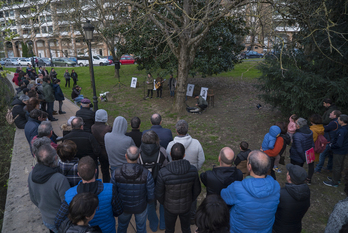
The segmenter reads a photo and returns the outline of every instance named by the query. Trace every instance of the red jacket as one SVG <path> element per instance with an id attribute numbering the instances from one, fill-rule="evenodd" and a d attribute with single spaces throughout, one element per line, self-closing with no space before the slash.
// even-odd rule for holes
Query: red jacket
<path id="1" fill-rule="evenodd" d="M 19 86 L 19 82 L 18 77 L 19 77 L 19 73 L 15 73 L 13 78 L 12 81 L 13 82 L 18 86 Z"/>
<path id="2" fill-rule="evenodd" d="M 280 136 L 278 136 L 275 143 L 274 148 L 269 150 L 264 151 L 268 156 L 273 157 L 277 156 L 279 154 L 283 147 L 284 143 L 284 139 Z"/>

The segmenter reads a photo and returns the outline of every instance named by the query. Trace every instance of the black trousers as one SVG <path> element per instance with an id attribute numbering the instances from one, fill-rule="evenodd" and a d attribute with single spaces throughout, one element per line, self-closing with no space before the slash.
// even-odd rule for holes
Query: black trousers
<path id="1" fill-rule="evenodd" d="M 99 159 L 100 164 L 101 166 L 101 170 L 103 178 L 103 183 L 108 183 L 110 182 L 110 178 L 109 163 L 107 154 L 103 155 L 105 154 L 100 154 Z"/>
<path id="2" fill-rule="evenodd" d="M 162 86 L 160 87 L 156 90 L 157 94 L 157 97 L 162 97 Z"/>
<path id="3" fill-rule="evenodd" d="M 148 98 L 151 91 L 151 97 L 153 97 L 153 90 L 152 89 L 148 89 L 148 93 L 147 96 Z"/>
<path id="4" fill-rule="evenodd" d="M 187 213 L 178 214 L 174 214 L 170 212 L 166 209 L 164 209 L 164 213 L 165 221 L 166 228 L 165 233 L 174 233 L 175 231 L 175 225 L 177 218 L 177 216 L 179 216 L 181 225 L 181 232 L 186 233 L 191 233 L 190 226 L 190 213 L 192 212 L 188 211 Z"/>
<path id="5" fill-rule="evenodd" d="M 314 173 L 314 162 L 313 162 L 309 164 L 308 165 L 308 178 L 310 181 Z M 299 163 L 291 159 L 291 164 L 296 165 L 303 167 L 304 163 Z"/>
<path id="6" fill-rule="evenodd" d="M 69 88 L 70 86 L 70 79 L 64 79 L 66 80 L 65 87 L 67 87 L 67 84 Z"/>

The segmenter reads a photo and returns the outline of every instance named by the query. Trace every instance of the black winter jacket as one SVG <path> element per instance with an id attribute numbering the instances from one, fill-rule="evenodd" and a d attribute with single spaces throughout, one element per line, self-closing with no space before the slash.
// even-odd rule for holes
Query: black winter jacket
<path id="1" fill-rule="evenodd" d="M 310 128 L 306 125 L 298 129 L 297 129 L 293 136 L 293 141 L 292 145 L 290 149 L 290 158 L 295 161 L 299 163 L 305 163 L 306 161 L 305 155 L 305 151 L 313 147 L 314 149 L 313 132 L 309 129 Z"/>
<path id="2" fill-rule="evenodd" d="M 99 144 L 93 135 L 80 129 L 73 129 L 70 133 L 63 137 L 63 141 L 66 140 L 71 140 L 75 142 L 77 146 L 77 152 L 76 157 L 80 159 L 85 156 L 91 156 L 95 161 L 97 164 L 97 159 L 99 155 L 101 150 Z"/>
<path id="3" fill-rule="evenodd" d="M 139 214 L 143 212 L 147 207 L 147 203 L 151 202 L 155 200 L 154 191 L 155 188 L 153 179 L 151 173 L 145 168 L 139 164 L 131 164 L 127 163 L 122 165 L 122 167 L 117 167 L 117 168 L 112 176 L 111 182 L 117 187 L 117 190 L 123 202 L 123 209 L 125 213 L 134 214 Z"/>
<path id="4" fill-rule="evenodd" d="M 165 209 L 174 214 L 187 213 L 190 209 L 192 202 L 197 198 L 201 191 L 201 187 L 196 167 L 192 165 L 186 160 L 181 160 L 173 161 L 159 171 L 155 190 L 155 194 L 158 201 L 163 204 Z"/>
<path id="5" fill-rule="evenodd" d="M 84 127 L 84 131 L 89 132 L 91 132 L 91 127 L 95 122 L 95 112 L 89 109 L 91 108 L 87 107 L 82 107 L 81 109 L 76 112 L 76 116 L 82 118 L 85 124 Z"/>
<path id="6" fill-rule="evenodd" d="M 16 99 L 10 104 L 13 106 L 12 113 L 13 119 L 17 118 L 14 122 L 17 128 L 22 129 L 24 129 L 25 125 L 26 124 L 28 120 L 27 118 L 26 111 L 23 109 L 26 105 L 21 101 L 22 100 Z M 19 117 L 16 118 L 16 116 L 17 116 Z"/>
<path id="7" fill-rule="evenodd" d="M 235 167 L 214 167 L 211 171 L 207 171 L 200 174 L 200 176 L 202 183 L 206 186 L 207 190 L 207 195 L 214 194 L 220 195 L 221 190 L 225 188 L 235 181 L 242 181 L 243 179 L 243 172 Z"/>
<path id="8" fill-rule="evenodd" d="M 298 185 L 286 183 L 285 187 L 281 188 L 280 193 L 280 202 L 278 206 L 277 211 L 275 215 L 275 221 L 273 229 L 276 233 L 300 233 L 302 228 L 302 219 L 310 206 L 310 190 L 307 184 L 302 184 Z"/>

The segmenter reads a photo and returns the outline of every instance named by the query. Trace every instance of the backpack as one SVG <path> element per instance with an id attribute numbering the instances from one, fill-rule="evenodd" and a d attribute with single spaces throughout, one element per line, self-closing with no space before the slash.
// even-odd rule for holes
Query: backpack
<path id="1" fill-rule="evenodd" d="M 12 111 L 15 106 L 18 106 L 16 105 L 15 105 L 11 108 L 13 109 L 8 109 L 6 115 L 6 120 L 8 123 L 8 124 L 12 125 L 19 115 L 17 115 L 14 119 L 13 116 Z"/>
<path id="2" fill-rule="evenodd" d="M 141 164 L 151 172 L 153 178 L 155 183 L 156 183 L 156 178 L 157 180 L 158 173 L 161 168 L 162 164 L 160 163 L 160 159 L 161 155 L 160 150 L 158 154 L 157 160 L 152 162 L 146 163 L 143 162 L 142 155 L 140 155 L 139 160 L 140 164 Z"/>
<path id="3" fill-rule="evenodd" d="M 314 152 L 317 153 L 321 153 L 325 150 L 326 146 L 328 143 L 327 139 L 322 135 L 318 135 L 318 137 L 315 143 Z"/>

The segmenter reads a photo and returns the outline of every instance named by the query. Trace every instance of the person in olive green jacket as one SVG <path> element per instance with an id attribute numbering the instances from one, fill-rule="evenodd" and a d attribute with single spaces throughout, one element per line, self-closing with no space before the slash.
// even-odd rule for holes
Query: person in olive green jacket
<path id="1" fill-rule="evenodd" d="M 48 117 L 50 121 L 56 121 L 59 119 L 53 118 L 53 108 L 55 99 L 53 87 L 52 87 L 50 78 L 49 77 L 45 77 L 43 80 L 43 85 L 42 83 L 43 88 L 43 92 L 45 97 L 45 100 L 47 104 L 47 109 Z"/>
<path id="2" fill-rule="evenodd" d="M 151 96 L 150 98 L 154 97 L 153 96 L 154 82 L 154 80 L 151 74 L 151 73 L 148 73 L 147 78 L 146 84 L 147 84 L 148 91 L 146 99 L 147 98 L 149 98 L 150 91 L 151 92 Z"/>

